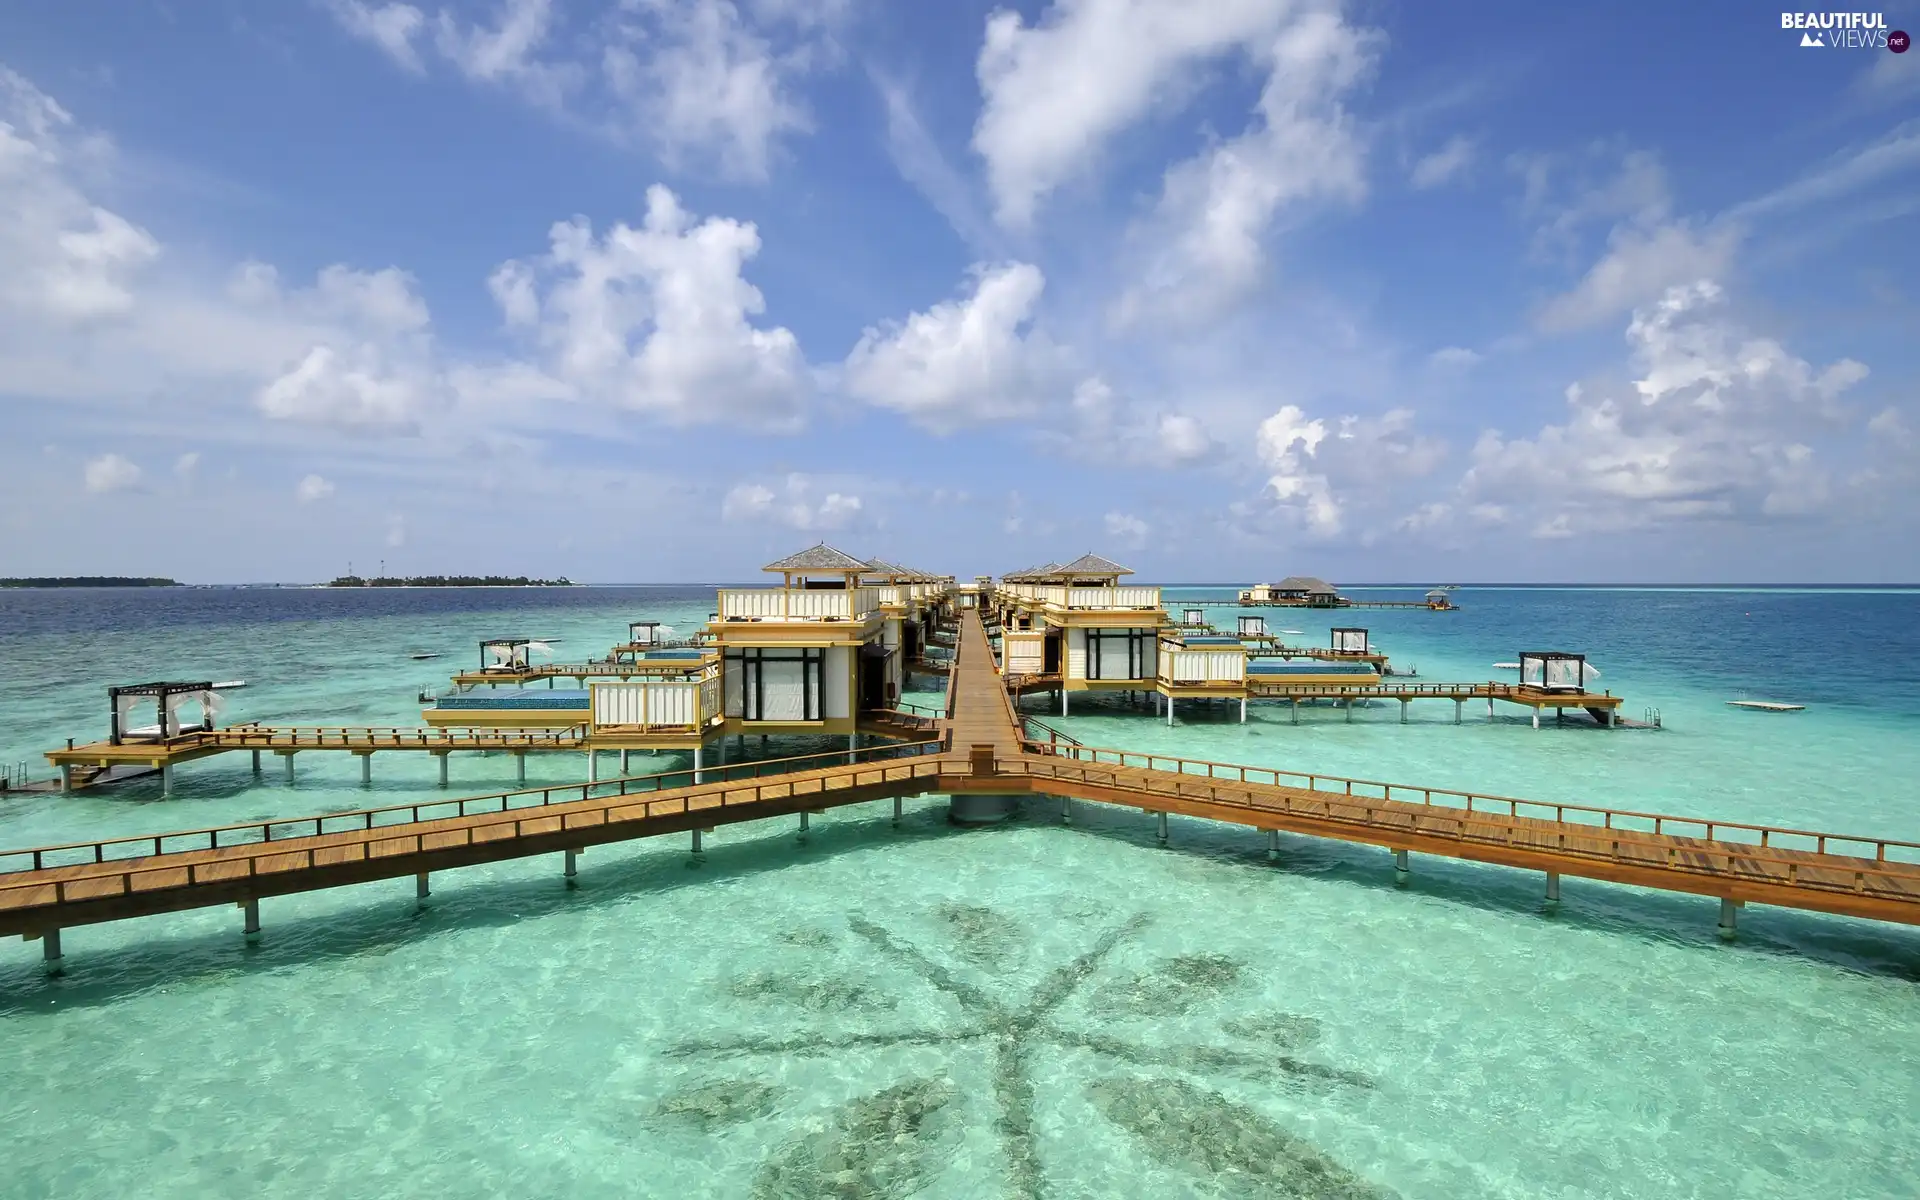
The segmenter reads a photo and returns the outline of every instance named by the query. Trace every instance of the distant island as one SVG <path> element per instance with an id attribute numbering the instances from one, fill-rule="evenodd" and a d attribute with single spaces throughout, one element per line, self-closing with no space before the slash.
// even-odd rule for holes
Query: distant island
<path id="1" fill-rule="evenodd" d="M 370 579 L 352 575 L 346 575 L 334 579 L 324 586 L 335 588 L 368 587 L 563 587 L 578 586 L 565 577 L 550 580 L 518 576 L 451 576 L 379 577 Z"/>
<path id="2" fill-rule="evenodd" d="M 171 578 L 155 577 L 83 576 L 73 577 L 18 577 L 0 578 L 0 587 L 9 588 L 116 588 L 139 587 L 179 587 L 184 585 Z"/>

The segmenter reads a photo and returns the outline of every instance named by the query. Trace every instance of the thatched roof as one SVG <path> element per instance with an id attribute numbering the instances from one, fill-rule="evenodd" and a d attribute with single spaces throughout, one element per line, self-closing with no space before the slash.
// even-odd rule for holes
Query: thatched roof
<path id="1" fill-rule="evenodd" d="M 1064 575 L 1124 575 L 1133 573 L 1130 569 L 1098 555 L 1088 553 L 1073 561 L 1057 568 L 1057 573 Z"/>
<path id="2" fill-rule="evenodd" d="M 1272 591 L 1332 594 L 1336 589 L 1325 581 L 1315 577 L 1290 576 L 1270 586 Z"/>
<path id="3" fill-rule="evenodd" d="M 822 542 L 813 547 L 766 565 L 763 570 L 771 572 L 789 572 L 818 571 L 839 573 L 868 571 L 869 564 Z"/>

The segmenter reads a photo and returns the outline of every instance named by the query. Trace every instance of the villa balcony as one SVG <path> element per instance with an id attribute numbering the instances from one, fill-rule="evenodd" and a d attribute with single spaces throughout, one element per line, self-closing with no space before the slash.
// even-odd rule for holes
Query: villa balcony
<path id="1" fill-rule="evenodd" d="M 881 593 L 898 589 L 861 587 L 853 589 L 723 589 L 719 591 L 719 621 L 812 622 L 862 620 L 882 604 Z"/>

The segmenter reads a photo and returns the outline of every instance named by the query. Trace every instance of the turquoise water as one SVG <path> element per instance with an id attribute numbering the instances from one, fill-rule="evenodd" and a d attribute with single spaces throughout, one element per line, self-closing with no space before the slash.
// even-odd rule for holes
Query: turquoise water
<path id="1" fill-rule="evenodd" d="M 697 865 L 679 836 L 591 851 L 572 890 L 552 860 L 444 872 L 423 909 L 404 880 L 262 902 L 265 939 L 246 947 L 234 910 L 208 910 L 67 931 L 65 978 L 40 977 L 37 944 L 0 944 L 0 1118 L 11 1136 L 3 1196 L 1021 1196 L 1391 1195 L 1414 1197 L 1911 1197 L 1920 1174 L 1920 932 L 1753 907 L 1732 946 L 1714 938 L 1715 902 L 1567 879 L 1558 911 L 1544 909 L 1538 875 L 1416 857 L 1404 889 L 1379 851 L 1292 838 L 1270 865 L 1259 834 L 1175 818 L 1166 849 L 1141 813 L 1079 805 L 1071 828 L 1039 800 L 996 830 L 956 831 L 929 797 L 894 830 L 885 803 L 818 816 L 805 843 L 787 819 L 719 829 Z M 1436 701 L 1355 711 L 1307 707 L 1294 728 L 1283 705 L 1183 707 L 1174 725 L 1078 696 L 1071 716 L 1044 718 L 1084 741 L 1294 769 L 1920 839 L 1913 782 L 1920 767 L 1920 596 L 1902 593 L 1463 591 L 1459 613 L 1269 611 L 1269 625 L 1325 645 L 1330 624 L 1357 625 L 1419 681 L 1491 678 L 1523 649 L 1588 652 L 1634 718 L 1659 708 L 1660 732 L 1545 726 Z M 222 719 L 416 724 L 416 691 L 477 660 L 482 637 L 559 638 L 559 658 L 598 656 L 642 617 L 690 629 L 711 610 L 711 592 L 586 589 L 562 594 L 191 593 L 0 597 L 0 748 L 9 762 L 105 728 L 105 684 L 155 678 L 248 679 Z M 183 766 L 172 800 L 145 781 L 94 794 L 0 798 L 0 844 L 12 846 L 438 797 L 431 758 L 379 755 L 369 791 L 350 755 L 300 757 L 294 784 L 235 755 Z M 455 755 L 455 793 L 512 786 L 510 757 Z M 578 781 L 582 759 L 530 758 L 529 783 Z M 1727 708 L 1740 694 L 1809 704 L 1784 716 Z M 1172 591 L 1175 609 L 1226 594 Z"/>

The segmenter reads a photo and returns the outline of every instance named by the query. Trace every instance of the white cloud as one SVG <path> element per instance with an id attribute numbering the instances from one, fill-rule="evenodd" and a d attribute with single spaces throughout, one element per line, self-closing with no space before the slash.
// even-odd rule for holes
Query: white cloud
<path id="1" fill-rule="evenodd" d="M 1729 268 L 1739 243 L 1738 231 L 1728 227 L 1697 229 L 1684 222 L 1671 222 L 1647 228 L 1619 226 L 1610 234 L 1607 252 L 1571 291 L 1552 298 L 1541 310 L 1537 324 L 1547 331 L 1563 331 L 1591 326 L 1656 297 L 1678 282 L 1720 276 Z"/>
<path id="2" fill-rule="evenodd" d="M 1188 413 L 1156 411 L 1146 405 L 1120 395 L 1100 376 L 1084 378 L 1077 384 L 1062 428 L 1040 430 L 1040 441 L 1063 453 L 1097 464 L 1177 468 L 1201 463 L 1215 453 L 1216 443 L 1201 420 Z"/>
<path id="3" fill-rule="evenodd" d="M 1256 436 L 1257 452 L 1263 464 L 1272 472 L 1267 482 L 1268 491 L 1281 507 L 1297 514 L 1312 533 L 1329 536 L 1341 529 L 1341 512 L 1327 476 L 1315 469 L 1313 461 L 1328 432 L 1323 420 L 1309 419 L 1298 406 L 1286 405 L 1262 422 Z"/>
<path id="4" fill-rule="evenodd" d="M 138 466 L 117 453 L 106 453 L 87 462 L 84 469 L 84 481 L 87 492 L 108 493 L 133 489 L 141 482 L 142 472 Z"/>
<path id="5" fill-rule="evenodd" d="M 1477 145 L 1473 140 L 1464 136 L 1455 136 L 1439 149 L 1417 160 L 1409 172 L 1409 179 L 1414 188 L 1424 190 L 1440 186 L 1463 174 L 1472 164 L 1477 154 Z"/>
<path id="6" fill-rule="evenodd" d="M 1293 0 L 1216 0 L 1202 5 L 1183 0 L 1057 0 L 1037 25 L 1028 26 L 1019 13 L 1004 8 L 989 17 L 976 69 L 984 102 L 974 131 L 973 146 L 985 161 L 999 219 L 1013 228 L 1029 225 L 1040 199 L 1087 169 L 1113 135 L 1147 116 L 1156 104 L 1178 96 L 1198 66 L 1236 50 L 1252 51 L 1271 41 Z"/>
<path id="7" fill-rule="evenodd" d="M 972 268 L 972 293 L 910 315 L 906 321 L 867 329 L 844 363 L 846 391 L 872 405 L 895 410 L 928 427 L 942 431 L 1027 410 L 1056 386 L 1059 357 L 1044 335 L 1030 328 L 1045 282 L 1040 269 L 1024 262 Z"/>
<path id="8" fill-rule="evenodd" d="M 729 490 L 722 502 L 722 519 L 731 522 L 764 522 L 807 532 L 841 530 L 857 524 L 864 506 L 860 497 L 801 473 L 793 473 L 780 480 L 777 487 L 755 482 L 740 483 Z"/>
<path id="9" fill-rule="evenodd" d="M 421 9 L 406 3 L 369 4 L 359 0 L 329 0 L 327 7 L 346 32 L 377 47 L 402 68 L 413 73 L 420 73 L 424 69 L 412 41 L 422 30 L 426 22 Z"/>
<path id="10" fill-rule="evenodd" d="M 1470 367 L 1481 361 L 1483 357 L 1480 353 L 1466 347 L 1448 346 L 1434 352 L 1428 358 L 1429 365 L 1439 369 L 1460 370 Z"/>
<path id="11" fill-rule="evenodd" d="M 190 478 L 196 473 L 201 457 L 200 452 L 187 452 L 180 455 L 176 460 L 173 468 L 176 475 L 184 479 Z"/>
<path id="12" fill-rule="evenodd" d="M 1509 440 L 1495 430 L 1482 434 L 1461 489 L 1467 497 L 1512 513 L 1531 512 L 1535 536 L 1556 537 L 1696 520 L 1802 515 L 1823 509 L 1833 494 L 1830 472 L 1814 443 L 1838 428 L 1844 417 L 1839 397 L 1867 375 L 1866 366 L 1846 358 L 1818 371 L 1771 339 L 1747 336 L 1724 312 L 1724 292 L 1710 281 L 1671 288 L 1658 302 L 1636 309 L 1626 333 L 1636 377 L 1627 388 L 1603 384 L 1567 388 L 1567 422 L 1544 427 L 1533 437 Z"/>
<path id="13" fill-rule="evenodd" d="M 1330 426 L 1324 418 L 1310 418 L 1296 405 L 1286 405 L 1261 422 L 1254 446 L 1260 463 L 1270 472 L 1264 491 L 1275 509 L 1316 537 L 1327 538 L 1345 531 L 1354 512 L 1366 521 L 1365 535 L 1375 535 L 1374 521 L 1390 509 L 1399 491 L 1433 473 L 1448 453 L 1445 442 L 1417 433 L 1413 411 L 1401 407 L 1376 416 L 1344 415 Z"/>
<path id="14" fill-rule="evenodd" d="M 334 495 L 336 488 L 334 483 L 316 474 L 308 474 L 299 481 L 295 490 L 296 499 L 302 503 L 311 503 L 321 501 Z"/>
<path id="15" fill-rule="evenodd" d="M 1126 513 L 1110 511 L 1104 516 L 1104 525 L 1107 535 L 1128 547 L 1138 548 L 1146 545 L 1150 532 L 1149 524 L 1137 517 Z"/>
<path id="16" fill-rule="evenodd" d="M 1155 213 L 1134 231 L 1134 241 L 1147 249 L 1141 279 L 1120 297 L 1112 316 L 1123 327 L 1149 317 L 1198 324 L 1211 321 L 1254 289 L 1265 275 L 1265 240 L 1282 209 L 1317 199 L 1356 201 L 1365 194 L 1363 139 L 1340 101 L 1370 70 L 1379 39 L 1374 34 L 1346 25 L 1336 12 L 1310 11 L 1280 31 L 1266 54 L 1270 73 L 1249 130 L 1167 170 Z"/>
<path id="17" fill-rule="evenodd" d="M 599 238 L 583 218 L 553 226 L 549 254 L 528 262 L 508 262 L 489 282 L 510 324 L 527 328 L 542 353 L 545 371 L 574 398 L 650 414 L 675 424 L 733 421 L 764 429 L 790 429 L 799 425 L 812 381 L 796 337 L 784 327 L 759 328 L 750 319 L 764 311 L 763 295 L 741 274 L 762 244 L 754 225 L 716 216 L 696 222 L 669 189 L 657 185 L 649 189 L 647 214 L 640 229 L 617 223 Z"/>

